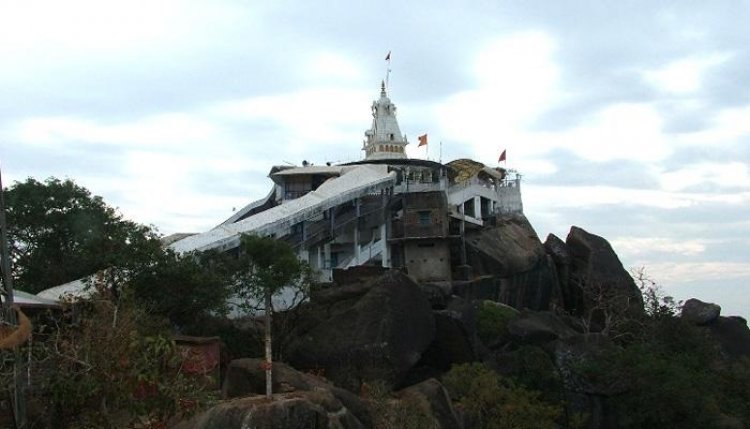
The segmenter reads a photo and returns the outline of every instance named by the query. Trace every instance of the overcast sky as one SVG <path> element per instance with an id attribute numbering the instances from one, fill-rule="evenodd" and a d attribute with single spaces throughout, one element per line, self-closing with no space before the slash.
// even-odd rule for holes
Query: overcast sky
<path id="1" fill-rule="evenodd" d="M 442 161 L 468 157 L 495 166 L 501 150 L 507 149 L 507 166 L 522 172 L 525 212 L 543 241 L 549 232 L 564 238 L 572 224 L 609 239 L 626 267 L 645 266 L 649 274 L 680 300 L 693 296 L 722 304 L 724 314 L 750 315 L 750 84 L 750 3 L 743 1 L 454 1 L 375 2 L 335 1 L 25 1 L 0 2 L 0 156 L 6 185 L 27 178 L 71 177 L 137 222 L 154 225 L 163 233 L 205 231 L 271 189 L 267 174 L 273 164 L 360 160 L 363 131 L 370 126 L 370 107 L 386 71 L 385 55 L 392 50 L 391 99 L 398 106 L 400 127 L 413 144 L 421 133 L 429 133 L 429 153 L 409 145 L 410 157 L 438 159 L 442 140 Z"/>

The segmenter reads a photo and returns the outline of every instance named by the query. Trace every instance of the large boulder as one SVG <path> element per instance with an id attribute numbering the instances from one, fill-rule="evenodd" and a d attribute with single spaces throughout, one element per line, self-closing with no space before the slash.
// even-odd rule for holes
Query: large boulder
<path id="1" fill-rule="evenodd" d="M 472 267 L 474 276 L 491 275 L 496 278 L 496 296 L 474 296 L 474 298 L 493 299 L 498 300 L 518 308 L 529 308 L 535 310 L 545 310 L 549 308 L 550 302 L 557 294 L 558 282 L 554 264 L 546 255 L 545 250 L 534 229 L 522 214 L 498 219 L 495 226 L 484 228 L 466 233 L 466 243 L 467 263 Z"/>
<path id="2" fill-rule="evenodd" d="M 726 317 L 720 316 L 712 323 L 706 326 L 712 336 L 719 344 L 724 354 L 731 358 L 737 358 L 745 356 L 750 356 L 750 330 L 748 327 L 746 319 L 738 316 L 734 316 Z"/>
<path id="3" fill-rule="evenodd" d="M 404 399 L 409 399 L 420 405 L 427 415 L 433 419 L 433 423 L 432 427 L 436 429 L 461 429 L 463 425 L 452 405 L 452 403 L 447 391 L 438 380 L 432 378 L 404 389 L 398 392 L 397 396 Z"/>
<path id="4" fill-rule="evenodd" d="M 572 226 L 566 240 L 566 244 L 571 256 L 570 275 L 569 279 L 571 286 L 577 289 L 572 308 L 566 309 L 573 313 L 582 315 L 596 308 L 597 304 L 604 302 L 613 310 L 625 309 L 630 312 L 639 313 L 643 311 L 643 300 L 641 292 L 630 275 L 624 268 L 618 257 L 607 240 L 599 236 L 591 234 L 580 228 Z"/>
<path id="5" fill-rule="evenodd" d="M 531 270 L 541 261 L 545 253 L 542 244 L 530 223 L 523 215 L 498 219 L 497 225 L 466 233 L 467 255 L 467 261 L 473 268 L 475 274 L 493 274 L 503 278 Z"/>
<path id="6" fill-rule="evenodd" d="M 372 280 L 365 286 L 356 286 L 357 291 L 331 291 L 329 295 L 311 303 L 303 312 L 313 316 L 302 317 L 306 322 L 299 325 L 299 329 L 289 344 L 288 360 L 297 369 L 322 371 L 326 377 L 341 387 L 357 392 L 364 380 L 382 380 L 391 386 L 398 386 L 411 368 L 416 364 L 435 337 L 435 322 L 430 304 L 415 282 L 399 271 L 392 270 Z M 342 302 L 331 299 L 331 295 L 338 296 Z"/>
<path id="7" fill-rule="evenodd" d="M 453 365 L 475 361 L 476 357 L 474 352 L 475 346 L 475 339 L 465 326 L 461 319 L 461 315 L 453 311 L 445 310 L 440 310 L 433 313 L 435 318 L 436 328 L 436 332 L 435 339 L 424 353 L 421 363 L 428 365 L 442 372 L 447 372 Z"/>
<path id="8" fill-rule="evenodd" d="M 559 289 L 554 297 L 552 304 L 563 309 L 568 309 L 573 308 L 576 301 L 569 284 L 570 268 L 572 261 L 572 257 L 566 243 L 561 239 L 555 235 L 550 233 L 544 243 L 545 250 L 552 259 L 557 273 Z"/>
<path id="9" fill-rule="evenodd" d="M 551 312 L 525 312 L 510 321 L 507 328 L 514 341 L 520 344 L 529 344 L 542 345 L 560 339 L 566 339 L 577 335 L 577 332 L 567 325 L 563 319 Z"/>
<path id="10" fill-rule="evenodd" d="M 330 392 L 334 397 L 338 401 L 361 422 L 367 426 L 371 425 L 371 416 L 367 408 L 359 397 L 348 391 L 332 385 L 325 380 L 317 376 L 301 372 L 283 363 L 275 362 L 272 367 L 272 389 L 274 393 L 285 393 L 305 391 L 318 391 L 325 390 Z M 263 366 L 263 360 L 252 358 L 235 359 L 228 365 L 222 388 L 222 396 L 226 399 L 264 394 L 266 387 L 265 370 Z"/>
<path id="11" fill-rule="evenodd" d="M 317 428 L 362 429 L 367 428 L 359 420 L 346 410 L 330 391 L 318 390 L 307 392 L 298 392 L 274 395 L 270 401 L 263 396 L 255 396 L 235 399 L 223 402 L 197 415 L 191 419 L 177 424 L 173 429 L 243 429 L 247 428 L 262 429 L 304 429 Z"/>
<path id="12" fill-rule="evenodd" d="M 694 298 L 686 300 L 682 308 L 681 315 L 682 319 L 696 325 L 706 325 L 712 323 L 720 316 L 721 308 L 719 305 L 711 303 L 707 303 Z"/>

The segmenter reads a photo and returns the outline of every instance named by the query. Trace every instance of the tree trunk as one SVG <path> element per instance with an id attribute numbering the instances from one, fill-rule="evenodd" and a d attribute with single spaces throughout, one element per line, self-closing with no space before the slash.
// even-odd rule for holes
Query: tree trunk
<path id="1" fill-rule="evenodd" d="M 270 291 L 266 291 L 265 298 L 265 357 L 266 363 L 265 367 L 266 377 L 266 398 L 271 400 L 272 394 L 272 342 L 271 338 L 272 308 L 271 298 L 272 296 Z"/>

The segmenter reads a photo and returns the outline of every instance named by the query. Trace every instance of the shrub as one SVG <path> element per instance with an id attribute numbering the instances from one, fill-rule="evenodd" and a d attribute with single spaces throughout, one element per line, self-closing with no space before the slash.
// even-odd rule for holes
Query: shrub
<path id="1" fill-rule="evenodd" d="M 490 301 L 484 301 L 479 309 L 477 321 L 477 329 L 479 338 L 487 345 L 502 343 L 507 336 L 507 324 L 518 315 L 517 311 L 509 307 Z"/>
<path id="2" fill-rule="evenodd" d="M 363 392 L 365 396 L 373 417 L 375 429 L 428 429 L 436 427 L 434 420 L 428 413 L 426 409 L 426 405 L 421 403 L 414 398 L 408 397 L 401 399 L 392 398 L 390 391 L 385 383 L 381 381 L 377 381 L 372 383 L 363 385 Z"/>
<path id="3" fill-rule="evenodd" d="M 481 429 L 543 429 L 556 427 L 556 420 L 561 414 L 561 407 L 545 403 L 539 399 L 540 393 L 515 385 L 509 379 L 503 379 L 497 374 L 480 363 L 456 365 L 444 376 L 443 383 L 453 398 L 457 399 L 470 418 Z"/>

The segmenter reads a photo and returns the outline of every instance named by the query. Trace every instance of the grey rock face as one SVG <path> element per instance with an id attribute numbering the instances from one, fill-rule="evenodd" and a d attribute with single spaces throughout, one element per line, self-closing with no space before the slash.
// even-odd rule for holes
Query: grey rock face
<path id="1" fill-rule="evenodd" d="M 283 363 L 277 362 L 272 365 L 273 393 L 285 394 L 295 392 L 329 391 L 344 409 L 340 411 L 350 413 L 366 426 L 371 426 L 372 418 L 366 406 L 359 397 L 350 392 L 332 385 L 322 378 L 301 372 Z M 265 394 L 265 371 L 262 367 L 262 360 L 253 358 L 235 359 L 229 364 L 222 389 L 222 396 L 227 399 Z"/>
<path id="2" fill-rule="evenodd" d="M 692 298 L 685 302 L 682 308 L 681 317 L 688 322 L 698 325 L 706 325 L 712 323 L 720 316 L 721 308 L 720 306 L 712 303 L 707 303 L 694 298 Z"/>
<path id="3" fill-rule="evenodd" d="M 438 380 L 431 378 L 420 383 L 401 390 L 397 395 L 402 398 L 411 397 L 424 405 L 428 415 L 432 416 L 435 424 L 435 428 L 444 429 L 462 429 L 461 421 L 453 407 L 449 396 L 446 390 Z"/>
<path id="4" fill-rule="evenodd" d="M 263 429 L 296 429 L 325 428 L 362 429 L 366 427 L 342 406 L 329 391 L 322 390 L 309 392 L 299 392 L 275 395 L 272 401 L 268 401 L 262 396 L 245 397 L 223 402 L 213 407 L 189 420 L 176 425 L 174 429 L 242 429 L 246 428 Z"/>
<path id="5" fill-rule="evenodd" d="M 365 288 L 360 288 L 363 294 L 349 296 L 343 291 L 336 292 L 338 296 L 347 297 L 345 306 L 329 300 L 309 305 L 308 311 L 316 314 L 308 326 L 301 326 L 289 348 L 289 362 L 296 368 L 322 370 L 326 377 L 339 386 L 358 392 L 363 381 L 380 379 L 392 386 L 398 385 L 409 370 L 416 364 L 435 337 L 435 322 L 430 304 L 417 285 L 408 277 L 398 271 L 392 270 L 370 282 Z"/>
<path id="6" fill-rule="evenodd" d="M 570 275 L 571 289 L 576 288 L 573 299 L 574 307 L 569 310 L 577 314 L 582 314 L 593 307 L 591 294 L 592 288 L 597 293 L 603 293 L 609 302 L 615 302 L 631 311 L 639 313 L 643 311 L 643 300 L 641 292 L 630 275 L 624 268 L 618 257 L 607 240 L 599 236 L 591 234 L 580 228 L 572 226 L 565 242 L 571 254 L 571 266 Z"/>

